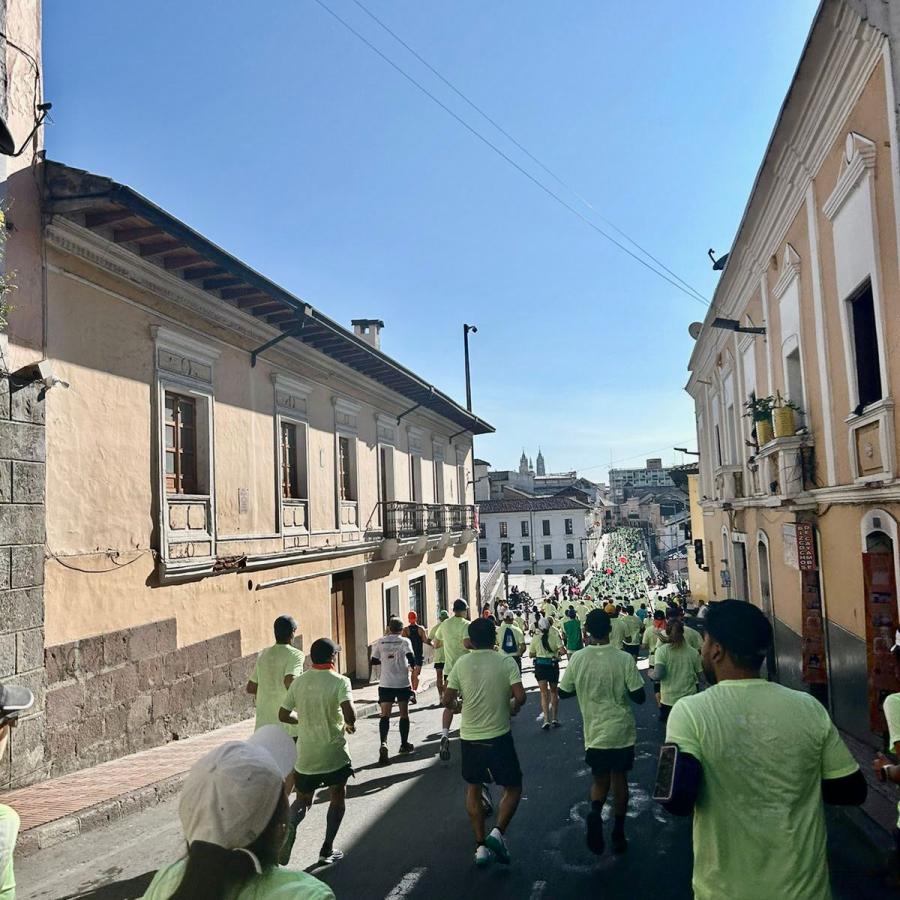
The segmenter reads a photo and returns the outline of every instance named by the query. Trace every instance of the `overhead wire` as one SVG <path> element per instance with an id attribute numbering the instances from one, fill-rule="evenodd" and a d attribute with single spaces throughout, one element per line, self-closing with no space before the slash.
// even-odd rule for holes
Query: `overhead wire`
<path id="1" fill-rule="evenodd" d="M 492 150 L 537 187 L 603 237 L 642 266 L 694 301 L 708 307 L 708 302 L 651 265 L 603 229 L 566 200 L 529 172 L 499 147 L 470 124 L 387 55 L 335 11 L 323 0 L 314 0 L 318 5 L 406 80 L 424 94 L 474 136 Z"/>
<path id="2" fill-rule="evenodd" d="M 360 0 L 352 0 L 358 7 L 401 45 L 446 86 L 560 185 L 569 191 L 601 220 L 694 294 L 706 304 L 706 299 L 701 292 L 691 285 L 602 213 L 574 187 L 536 156 L 494 118 L 472 100 L 375 14 Z"/>

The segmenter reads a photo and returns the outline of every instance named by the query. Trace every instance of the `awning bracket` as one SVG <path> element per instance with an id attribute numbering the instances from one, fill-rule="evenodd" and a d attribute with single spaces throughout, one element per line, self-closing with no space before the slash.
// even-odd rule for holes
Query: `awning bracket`
<path id="1" fill-rule="evenodd" d="M 291 326 L 251 352 L 251 367 L 255 367 L 259 355 L 289 337 L 298 337 L 302 332 L 306 323 L 310 317 L 311 307 L 305 306 L 300 309 L 294 310 L 298 317 Z"/>

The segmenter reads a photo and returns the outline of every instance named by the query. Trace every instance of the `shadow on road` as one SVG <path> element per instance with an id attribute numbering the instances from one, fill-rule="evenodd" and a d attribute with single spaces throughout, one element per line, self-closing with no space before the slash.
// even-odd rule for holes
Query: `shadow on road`
<path id="1" fill-rule="evenodd" d="M 157 872 L 154 870 L 126 880 L 112 883 L 81 893 L 68 894 L 59 900 L 131 900 L 142 897 Z"/>

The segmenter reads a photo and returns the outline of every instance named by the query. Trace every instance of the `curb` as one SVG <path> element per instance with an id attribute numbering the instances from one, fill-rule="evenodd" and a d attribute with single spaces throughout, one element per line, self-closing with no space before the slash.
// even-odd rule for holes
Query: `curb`
<path id="1" fill-rule="evenodd" d="M 71 815 L 60 818 L 20 833 L 15 849 L 15 859 L 24 858 L 96 829 L 101 828 L 158 805 L 176 795 L 180 790 L 187 775 L 186 771 L 81 810 Z M 369 718 L 379 714 L 379 704 L 375 701 L 356 707 L 357 718 Z M 420 693 L 435 686 L 435 678 L 422 679 L 419 688 Z"/>

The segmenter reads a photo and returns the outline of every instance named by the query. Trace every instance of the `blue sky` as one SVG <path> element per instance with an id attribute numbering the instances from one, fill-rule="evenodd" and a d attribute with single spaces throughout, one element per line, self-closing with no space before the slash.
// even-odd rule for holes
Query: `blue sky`
<path id="1" fill-rule="evenodd" d="M 464 403 L 462 322 L 478 324 L 471 341 L 474 410 L 498 429 L 496 435 L 478 439 L 475 451 L 498 468 L 515 467 L 523 445 L 532 456 L 541 444 L 551 471 L 575 468 L 602 479 L 611 458 L 633 466 L 650 450 L 671 460 L 674 445 L 694 446 L 692 405 L 683 390 L 691 345 L 686 328 L 705 308 L 639 266 L 523 177 L 388 66 L 313 0 L 162 0 L 142 4 L 108 0 L 44 0 L 45 93 L 55 106 L 46 138 L 49 157 L 127 183 L 343 324 L 361 316 L 384 318 L 383 349 Z M 493 0 L 360 0 L 581 195 L 708 298 L 716 285 L 706 250 L 726 251 L 731 241 L 816 7 L 816 0 L 757 0 L 753 3 Z M 322 0 L 485 135 L 574 205 L 580 205 L 429 73 L 351 0 Z"/>

